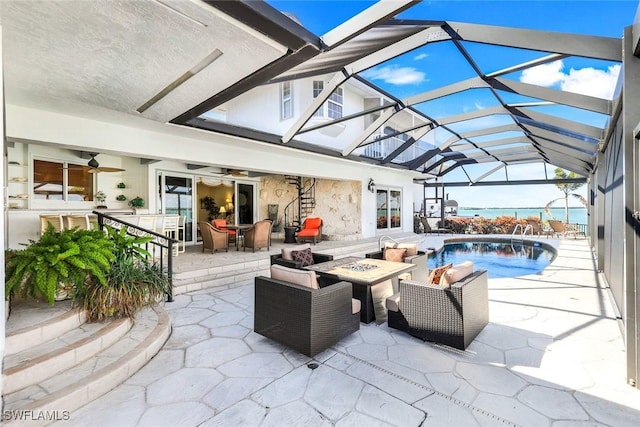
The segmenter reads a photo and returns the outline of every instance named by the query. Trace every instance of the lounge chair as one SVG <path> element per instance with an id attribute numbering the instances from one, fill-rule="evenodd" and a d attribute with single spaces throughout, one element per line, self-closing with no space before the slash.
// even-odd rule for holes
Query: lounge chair
<path id="1" fill-rule="evenodd" d="M 307 240 L 309 239 L 313 240 L 313 245 L 320 241 L 322 237 L 322 230 L 323 222 L 321 218 L 312 218 L 310 217 L 305 219 L 300 230 L 298 231 L 296 236 L 299 241 Z"/>
<path id="2" fill-rule="evenodd" d="M 433 233 L 438 234 L 443 233 L 452 233 L 453 231 L 449 229 L 445 228 L 432 228 L 428 222 L 427 218 L 425 217 L 420 217 L 420 220 L 422 224 L 424 229 L 424 233 Z"/>
<path id="3" fill-rule="evenodd" d="M 527 224 L 530 229 L 531 229 L 532 235 L 538 235 L 536 236 L 540 237 L 543 235 L 547 236 L 553 235 L 553 230 L 549 230 L 544 228 L 543 227 L 539 221 L 531 219 L 527 219 Z"/>
<path id="4" fill-rule="evenodd" d="M 583 232 L 576 229 L 573 225 L 569 224 L 565 224 L 558 220 L 548 220 L 549 224 L 553 230 L 554 235 L 558 236 L 559 235 L 563 237 L 573 234 L 575 240 L 578 234 L 583 235 L 586 239 L 586 234 Z"/>

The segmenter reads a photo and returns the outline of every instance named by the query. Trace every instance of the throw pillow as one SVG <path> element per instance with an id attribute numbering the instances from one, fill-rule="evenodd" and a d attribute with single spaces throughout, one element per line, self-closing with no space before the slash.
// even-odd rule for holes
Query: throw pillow
<path id="1" fill-rule="evenodd" d="M 385 248 L 383 258 L 387 261 L 400 262 L 404 262 L 407 253 L 407 249 L 405 249 Z"/>
<path id="2" fill-rule="evenodd" d="M 406 248 L 407 250 L 406 256 L 413 256 L 418 254 L 418 245 L 414 243 L 399 243 L 385 242 L 385 248 L 399 248 L 401 249 Z"/>
<path id="3" fill-rule="evenodd" d="M 428 278 L 428 283 L 435 285 L 439 285 L 442 276 L 446 271 L 452 267 L 452 263 L 449 263 L 449 264 L 439 267 L 436 268 L 431 271 Z"/>
<path id="4" fill-rule="evenodd" d="M 314 264 L 314 261 L 311 249 L 307 247 L 307 249 L 296 251 L 292 251 L 291 253 L 293 260 L 300 262 L 302 267 L 308 266 Z"/>
<path id="5" fill-rule="evenodd" d="M 282 248 L 281 252 L 283 260 L 287 260 L 291 261 L 293 260 L 292 256 L 292 252 L 295 251 L 299 251 L 307 248 L 311 249 L 311 244 L 307 243 L 307 244 L 290 247 Z"/>
<path id="6" fill-rule="evenodd" d="M 441 286 L 450 287 L 450 285 L 459 281 L 465 278 L 469 275 L 473 273 L 473 262 L 469 261 L 464 262 L 456 265 L 446 271 L 442 276 L 440 283 Z"/>
<path id="7" fill-rule="evenodd" d="M 297 269 L 289 268 L 279 265 L 272 265 L 270 269 L 272 279 L 274 279 L 292 283 L 314 289 L 319 289 L 316 274 L 316 272 Z"/>

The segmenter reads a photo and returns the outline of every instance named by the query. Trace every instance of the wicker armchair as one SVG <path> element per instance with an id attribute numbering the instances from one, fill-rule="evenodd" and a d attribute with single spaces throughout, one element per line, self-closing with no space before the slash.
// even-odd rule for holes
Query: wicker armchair
<path id="1" fill-rule="evenodd" d="M 413 281 L 401 281 L 399 293 L 387 299 L 388 319 L 389 327 L 401 330 L 421 339 L 443 344 L 459 349 L 464 350 L 487 324 L 489 315 L 488 302 L 487 272 L 483 270 L 474 272 L 458 282 L 451 284 L 450 288 Z"/>
<path id="2" fill-rule="evenodd" d="M 274 254 L 270 256 L 270 261 L 271 265 L 275 264 L 280 265 L 291 268 L 295 268 L 299 269 L 303 267 L 300 261 L 284 259 L 281 253 L 278 254 Z M 316 264 L 333 260 L 333 255 L 317 253 L 311 253 L 315 264 Z"/>
<path id="3" fill-rule="evenodd" d="M 269 251 L 271 238 L 272 223 L 269 219 L 256 222 L 251 228 L 249 228 L 243 232 L 243 251 L 250 247 L 254 253 L 256 249 L 267 248 Z"/>
<path id="4" fill-rule="evenodd" d="M 203 252 L 207 249 L 213 253 L 217 250 L 223 249 L 228 252 L 229 242 L 229 235 L 228 231 L 223 231 L 216 228 L 206 221 L 199 221 L 198 224 L 203 242 Z"/>
<path id="5" fill-rule="evenodd" d="M 255 282 L 254 332 L 292 348 L 310 357 L 330 347 L 349 335 L 359 330 L 360 324 L 360 313 L 352 313 L 352 294 L 351 283 L 342 281 L 318 289 L 257 275 Z"/>
<path id="6" fill-rule="evenodd" d="M 411 271 L 411 279 L 415 281 L 427 282 L 428 275 L 429 271 L 427 265 L 428 254 L 422 251 L 417 251 L 417 255 L 406 256 L 403 262 L 417 265 L 417 268 Z M 381 250 L 365 254 L 365 258 L 384 259 L 384 250 Z M 394 292 L 398 292 L 400 279 L 397 277 L 392 278 Z"/>

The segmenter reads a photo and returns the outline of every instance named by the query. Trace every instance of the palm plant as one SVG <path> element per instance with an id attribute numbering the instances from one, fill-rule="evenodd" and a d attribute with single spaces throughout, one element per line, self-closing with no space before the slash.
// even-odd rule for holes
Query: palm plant
<path id="1" fill-rule="evenodd" d="M 25 249 L 17 251 L 8 251 L 5 264 L 5 295 L 11 295 L 19 291 L 24 297 L 28 295 L 36 299 L 42 298 L 53 305 L 55 300 L 56 291 L 61 287 L 75 289 L 75 296 L 83 296 L 86 288 L 86 284 L 88 280 L 99 283 L 106 283 L 107 273 L 114 258 L 112 241 L 105 236 L 101 231 L 76 229 L 57 231 L 50 225 L 42 235 L 39 241 L 30 240 Z"/>
<path id="2" fill-rule="evenodd" d="M 587 208 L 587 201 L 583 196 L 573 192 L 575 191 L 584 185 L 584 183 L 559 183 L 554 185 L 564 193 L 563 197 L 552 200 L 544 208 L 546 214 L 551 218 L 553 217 L 550 211 L 551 206 L 556 202 L 564 199 L 565 203 L 565 223 L 569 224 L 569 195 L 577 199 Z M 567 179 L 576 178 L 576 174 L 573 172 L 568 173 L 561 168 L 557 168 L 554 170 L 555 174 L 555 179 Z"/>

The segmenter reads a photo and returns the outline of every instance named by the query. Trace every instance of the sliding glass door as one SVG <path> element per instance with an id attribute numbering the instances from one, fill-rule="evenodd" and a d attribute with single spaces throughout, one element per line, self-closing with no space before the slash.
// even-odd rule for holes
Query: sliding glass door
<path id="1" fill-rule="evenodd" d="M 181 176 L 177 174 L 160 172 L 158 176 L 158 213 L 170 215 L 180 215 L 185 216 L 185 239 L 188 244 L 193 242 L 194 233 L 193 230 L 194 223 L 193 218 L 193 177 L 185 175 Z M 182 234 L 178 239 L 182 239 Z"/>

